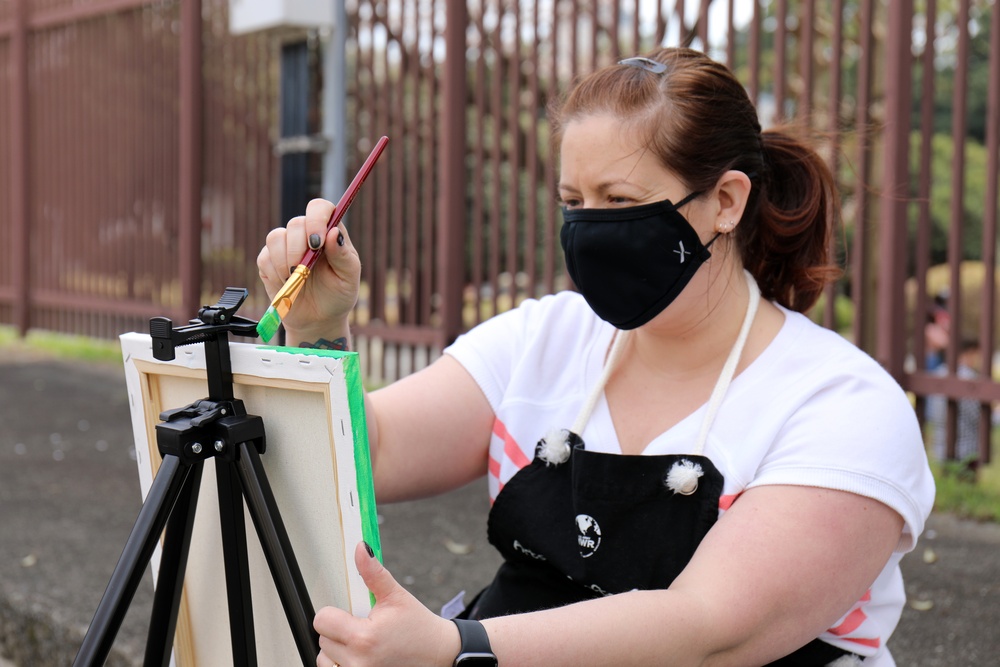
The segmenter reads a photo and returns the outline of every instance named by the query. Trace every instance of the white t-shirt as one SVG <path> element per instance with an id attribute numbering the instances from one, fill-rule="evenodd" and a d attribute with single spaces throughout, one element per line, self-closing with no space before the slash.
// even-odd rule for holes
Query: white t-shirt
<path id="1" fill-rule="evenodd" d="M 771 345 L 733 381 L 713 423 L 704 451 L 725 478 L 719 513 L 724 512 L 746 488 L 763 485 L 806 485 L 847 491 L 876 499 L 897 511 L 906 522 L 896 551 L 865 597 L 820 639 L 867 657 L 865 664 L 886 667 L 894 664 L 885 645 L 900 616 L 905 596 L 898 564 L 902 555 L 913 548 L 933 505 L 934 487 L 915 413 L 902 389 L 874 360 L 835 333 L 818 326 L 799 313 L 783 309 L 786 321 Z M 525 303 L 480 325 L 446 349 L 476 380 L 496 414 L 490 447 L 488 477 L 491 501 L 514 474 L 533 459 L 536 442 L 554 428 L 570 428 L 600 374 L 615 328 L 596 317 L 578 293 L 564 292 Z M 702 407 L 649 443 L 644 455 L 692 453 L 707 405 Z M 581 437 L 590 451 L 622 453 L 603 393 Z"/>

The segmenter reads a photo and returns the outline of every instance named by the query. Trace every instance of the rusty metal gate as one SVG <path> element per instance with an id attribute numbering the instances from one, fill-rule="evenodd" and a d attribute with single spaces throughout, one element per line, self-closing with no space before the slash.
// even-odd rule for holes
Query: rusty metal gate
<path id="1" fill-rule="evenodd" d="M 661 44 L 695 46 L 733 67 L 756 101 L 765 125 L 789 121 L 822 135 L 822 149 L 841 179 L 844 231 L 835 248 L 847 264 L 845 280 L 830 290 L 816 318 L 852 337 L 920 399 L 935 392 L 979 405 L 979 448 L 987 455 L 991 405 L 1000 399 L 992 361 L 996 338 L 996 248 L 1000 81 L 1000 11 L 997 0 L 852 1 L 514 0 L 348 0 L 348 173 L 352 173 L 381 133 L 392 137 L 391 147 L 347 219 L 365 266 L 363 292 L 354 325 L 369 377 L 390 378 L 423 365 L 460 331 L 525 299 L 567 287 L 556 239 L 559 223 L 545 109 L 584 71 Z M 279 55 L 288 35 L 230 36 L 224 0 L 96 0 L 85 5 L 68 0 L 0 0 L 0 300 L 0 323 L 104 336 L 143 326 L 151 314 L 185 318 L 229 283 L 253 288 L 248 315 L 259 315 L 266 305 L 252 262 L 268 228 L 281 224 L 277 208 Z M 954 324 L 939 370 L 929 371 L 923 325 L 937 308 Z M 974 378 L 960 377 L 962 338 L 974 338 L 983 353 Z M 955 436 L 957 402 L 947 408 L 949 431 Z"/>

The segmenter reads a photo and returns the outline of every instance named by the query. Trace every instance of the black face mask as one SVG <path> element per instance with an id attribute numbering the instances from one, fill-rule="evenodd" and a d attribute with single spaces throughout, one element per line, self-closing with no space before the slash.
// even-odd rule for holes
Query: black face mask
<path id="1" fill-rule="evenodd" d="M 700 193 L 693 193 L 675 205 L 668 200 L 634 207 L 599 209 L 564 209 L 561 241 L 569 274 L 586 301 L 600 318 L 623 330 L 634 329 L 648 322 L 665 309 L 681 292 L 704 262 L 710 258 L 709 247 L 718 234 L 706 245 L 701 242 L 696 232 L 677 210 Z"/>

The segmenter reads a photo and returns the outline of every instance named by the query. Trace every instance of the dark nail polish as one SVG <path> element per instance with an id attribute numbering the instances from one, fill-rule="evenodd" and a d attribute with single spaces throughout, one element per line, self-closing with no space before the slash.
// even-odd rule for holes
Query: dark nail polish
<path id="1" fill-rule="evenodd" d="M 294 273 L 297 267 L 295 266 L 291 266 L 289 269 L 289 273 L 290 275 Z"/>
<path id="2" fill-rule="evenodd" d="M 343 246 L 345 242 L 345 238 L 342 232 L 338 232 L 337 242 L 338 246 Z"/>
<path id="3" fill-rule="evenodd" d="M 308 244 L 311 249 L 315 250 L 319 249 L 321 242 L 321 236 L 317 233 L 312 233 L 308 238 Z"/>
<path id="4" fill-rule="evenodd" d="M 371 546 L 365 541 L 366 542 L 363 542 L 365 548 L 370 558 L 374 558 L 375 556 L 374 552 Z"/>

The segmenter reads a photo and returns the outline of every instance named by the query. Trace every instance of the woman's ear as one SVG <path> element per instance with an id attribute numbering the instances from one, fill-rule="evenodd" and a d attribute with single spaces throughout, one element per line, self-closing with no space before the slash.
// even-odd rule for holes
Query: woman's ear
<path id="1" fill-rule="evenodd" d="M 730 170 L 723 174 L 716 187 L 716 196 L 718 203 L 714 227 L 717 232 L 725 234 L 733 232 L 741 219 L 747 203 L 752 186 L 749 178 L 743 171 Z"/>

